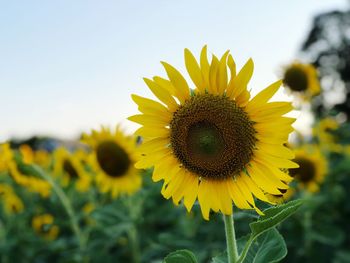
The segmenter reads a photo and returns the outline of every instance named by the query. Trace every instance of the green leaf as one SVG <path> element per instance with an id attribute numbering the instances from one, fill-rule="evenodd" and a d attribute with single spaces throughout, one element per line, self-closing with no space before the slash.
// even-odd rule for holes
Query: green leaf
<path id="1" fill-rule="evenodd" d="M 275 226 L 283 221 L 297 211 L 298 208 L 303 204 L 303 200 L 299 199 L 300 200 L 294 200 L 279 206 L 269 208 L 265 210 L 264 211 L 264 216 L 259 217 L 258 221 L 250 224 L 250 229 L 251 227 L 253 237 L 256 237 L 271 228 L 275 227 Z"/>
<path id="2" fill-rule="evenodd" d="M 223 253 L 218 255 L 213 258 L 212 259 L 212 263 L 227 263 L 228 261 L 228 256 L 226 251 Z"/>
<path id="3" fill-rule="evenodd" d="M 284 258 L 287 254 L 287 250 L 286 245 L 282 236 L 278 232 L 274 227 L 265 232 L 257 238 L 248 251 L 247 255 L 242 263 L 263 263 L 270 262 L 268 263 L 278 262 Z"/>
<path id="4" fill-rule="evenodd" d="M 197 260 L 195 256 L 191 251 L 185 249 L 183 250 L 178 250 L 174 252 L 172 252 L 165 257 L 163 261 L 165 263 L 197 263 Z"/>

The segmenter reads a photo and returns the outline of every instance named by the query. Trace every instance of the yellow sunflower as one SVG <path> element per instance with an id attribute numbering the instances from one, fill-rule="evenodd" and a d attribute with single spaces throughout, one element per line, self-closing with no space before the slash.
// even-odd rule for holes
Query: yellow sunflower
<path id="1" fill-rule="evenodd" d="M 39 215 L 34 217 L 32 220 L 32 226 L 35 232 L 42 237 L 47 240 L 55 240 L 57 237 L 59 233 L 59 227 L 56 225 L 54 225 L 54 217 L 50 214 L 42 214 L 44 215 Z"/>
<path id="2" fill-rule="evenodd" d="M 2 143 L 4 144 L 0 144 L 0 173 L 8 171 L 8 166 L 10 159 L 11 161 L 13 157 L 13 153 L 10 147 L 10 144 L 8 143 Z"/>
<path id="3" fill-rule="evenodd" d="M 2 162 L 8 172 L 17 184 L 22 186 L 29 190 L 29 191 L 39 193 L 43 197 L 48 197 L 51 191 L 51 187 L 49 183 L 45 181 L 30 174 L 26 174 L 26 172 L 22 171 L 20 166 L 17 165 L 15 158 L 16 152 L 11 149 L 8 143 L 4 144 L 0 147 L 1 158 L 0 163 Z"/>
<path id="4" fill-rule="evenodd" d="M 304 64 L 297 61 L 286 67 L 284 73 L 283 78 L 283 82 L 293 93 L 297 93 L 301 95 L 305 98 L 309 98 L 316 95 L 320 93 L 320 84 L 318 78 L 317 72 L 313 65 L 309 64 Z"/>
<path id="5" fill-rule="evenodd" d="M 71 153 L 66 149 L 62 147 L 55 149 L 54 156 L 54 162 L 53 171 L 56 176 L 60 177 L 63 186 L 68 186 L 70 182 L 74 182 L 76 189 L 81 192 L 87 192 L 91 184 L 91 177 L 85 170 L 84 166 L 82 162 L 83 157 L 81 151 L 78 151 Z"/>
<path id="6" fill-rule="evenodd" d="M 299 168 L 289 170 L 289 174 L 294 177 L 300 189 L 304 189 L 312 193 L 319 191 L 319 186 L 323 181 L 326 174 L 327 174 L 328 166 L 326 158 L 323 156 L 318 146 L 314 145 L 305 145 L 293 151 L 295 152 L 295 161 L 299 166 Z"/>
<path id="7" fill-rule="evenodd" d="M 281 192 L 282 193 L 273 195 L 269 194 L 268 197 L 269 200 L 274 203 L 279 204 L 286 202 L 292 198 L 295 193 L 295 190 L 291 187 L 287 189 L 280 189 Z"/>
<path id="8" fill-rule="evenodd" d="M 0 200 L 2 200 L 5 213 L 10 215 L 12 214 L 16 214 L 22 212 L 24 208 L 24 205 L 22 201 L 16 194 L 10 186 L 5 184 L 0 184 Z"/>
<path id="9" fill-rule="evenodd" d="M 161 103 L 135 95 L 131 95 L 142 114 L 129 117 L 129 120 L 144 125 L 135 132 L 144 138 L 144 142 L 139 148 L 141 159 L 136 164 L 136 168 L 146 168 L 154 166 L 152 177 L 154 181 L 164 180 L 162 193 L 165 198 L 172 198 L 176 205 L 183 199 L 185 206 L 189 212 L 197 198 L 204 218 L 209 219 L 210 210 L 228 215 L 232 214 L 232 200 L 239 209 L 255 209 L 258 213 L 262 212 L 255 206 L 254 197 L 269 203 L 265 193 L 280 194 L 280 189 L 289 189 L 287 184 L 293 178 L 279 169 L 297 167 L 290 159 L 294 156 L 291 150 L 283 146 L 293 128 L 291 126 L 295 119 L 282 116 L 293 109 L 289 102 L 268 102 L 280 87 L 281 81 L 275 82 L 251 99 L 247 87 L 253 72 L 253 61 L 250 59 L 237 74 L 234 60 L 228 51 L 219 59 L 214 54 L 210 64 L 207 58 L 207 49 L 205 45 L 201 53 L 199 64 L 189 50 L 185 49 L 185 65 L 195 87 L 191 89 L 182 75 L 168 63 L 162 62 L 170 80 L 156 76 L 152 79 L 145 79 L 146 84 Z"/>
<path id="10" fill-rule="evenodd" d="M 136 148 L 136 139 L 132 136 L 126 136 L 118 126 L 113 133 L 109 128 L 102 127 L 100 131 L 93 130 L 90 135 L 84 134 L 82 140 L 94 150 L 89 157 L 88 162 L 96 175 L 96 182 L 101 192 L 110 192 L 114 198 L 121 194 L 131 194 L 137 191 L 141 187 L 142 179 L 139 170 L 134 167 L 134 164 L 137 159 Z"/>
<path id="11" fill-rule="evenodd" d="M 331 133 L 333 132 L 339 128 L 339 124 L 335 119 L 331 118 L 328 117 L 321 120 L 317 123 L 313 129 L 313 135 L 319 138 L 320 143 L 331 144 L 331 143 L 335 143 L 335 139 L 333 134 Z"/>
<path id="12" fill-rule="evenodd" d="M 19 153 L 20 151 L 22 157 L 22 161 L 26 164 L 36 164 L 42 167 L 43 168 L 47 169 L 51 163 L 51 160 L 50 155 L 47 151 L 43 150 L 33 150 L 29 145 L 25 144 L 24 144 L 19 147 Z"/>

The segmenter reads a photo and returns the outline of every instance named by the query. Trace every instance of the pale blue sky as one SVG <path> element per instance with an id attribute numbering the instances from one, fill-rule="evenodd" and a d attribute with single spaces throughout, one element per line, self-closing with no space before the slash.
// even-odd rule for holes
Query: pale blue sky
<path id="1" fill-rule="evenodd" d="M 138 112 L 130 97 L 130 93 L 151 96 L 141 78 L 156 75 L 165 75 L 159 61 L 164 60 L 177 67 L 184 73 L 183 49 L 188 46 L 197 57 L 202 46 L 207 43 L 209 52 L 221 55 L 226 49 L 230 49 L 239 67 L 251 56 L 255 62 L 255 71 L 250 87 L 254 93 L 277 79 L 280 66 L 289 62 L 296 56 L 302 41 L 310 28 L 313 16 L 321 12 L 336 8 L 344 8 L 348 5 L 346 0 L 252 0 L 244 1 L 232 0 L 228 1 L 198 0 L 95 1 L 4 1 L 0 0 L 0 111 L 0 140 L 6 140 L 12 136 L 21 137 L 37 134 L 46 135 L 53 135 L 63 138 L 72 138 L 80 132 L 103 125 L 114 125 L 120 122 L 131 131 L 137 127 L 124 119 Z"/>

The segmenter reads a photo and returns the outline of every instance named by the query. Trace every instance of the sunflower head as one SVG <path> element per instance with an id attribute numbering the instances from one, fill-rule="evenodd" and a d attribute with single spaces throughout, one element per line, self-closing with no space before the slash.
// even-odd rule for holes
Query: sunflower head
<path id="1" fill-rule="evenodd" d="M 22 201 L 16 194 L 10 186 L 6 184 L 0 184 L 0 199 L 3 203 L 3 206 L 5 213 L 10 215 L 12 214 L 16 214 L 22 212 L 24 208 L 24 205 Z"/>
<path id="2" fill-rule="evenodd" d="M 294 161 L 300 166 L 298 168 L 290 169 L 289 172 L 292 177 L 294 177 L 299 187 L 313 193 L 319 191 L 319 185 L 322 183 L 327 172 L 327 161 L 322 155 L 318 146 L 314 145 L 305 145 L 295 150 L 295 157 Z"/>
<path id="3" fill-rule="evenodd" d="M 270 98 L 275 94 L 281 85 L 281 81 L 275 82 L 251 99 L 247 86 L 253 72 L 253 62 L 250 58 L 237 74 L 236 65 L 228 51 L 219 59 L 214 54 L 210 63 L 207 58 L 207 50 L 206 45 L 202 50 L 199 63 L 189 50 L 185 49 L 185 66 L 195 86 L 190 86 L 180 72 L 167 63 L 162 62 L 168 77 L 164 78 L 156 76 L 151 79 L 145 79 L 146 84 L 160 102 L 134 95 L 131 98 L 138 104 L 141 114 L 128 117 L 133 121 L 142 125 L 135 133 L 143 138 L 143 144 L 139 147 L 140 159 L 136 164 L 137 168 L 155 167 L 152 177 L 154 181 L 164 180 L 162 192 L 165 198 L 172 198 L 176 205 L 182 200 L 189 212 L 197 198 L 204 218 L 208 219 L 210 210 L 220 211 L 225 214 L 232 214 L 232 201 L 241 209 L 254 209 L 260 213 L 255 204 L 254 197 L 270 203 L 265 193 L 280 194 L 280 189 L 286 189 L 291 177 L 279 168 L 298 167 L 288 159 L 293 158 L 293 153 L 283 145 L 287 140 L 294 119 L 282 116 L 293 108 L 288 102 L 269 102 Z"/>
<path id="4" fill-rule="evenodd" d="M 330 144 L 334 143 L 336 138 L 335 139 L 334 133 L 339 127 L 339 123 L 333 118 L 328 117 L 321 120 L 317 123 L 313 129 L 313 135 L 318 138 L 321 144 Z"/>
<path id="5" fill-rule="evenodd" d="M 2 143 L 4 144 L 0 144 L 0 173 L 8 170 L 9 163 L 13 158 L 13 152 L 10 147 L 10 144 L 8 143 Z"/>
<path id="6" fill-rule="evenodd" d="M 140 188 L 141 184 L 141 180 L 140 171 L 134 168 L 134 164 L 137 159 L 136 148 L 136 140 L 134 137 L 126 135 L 124 133 L 118 126 L 114 132 L 109 129 L 102 127 L 101 131 L 92 131 L 91 135 L 84 134 L 82 140 L 90 146 L 92 150 L 88 162 L 96 174 L 96 181 L 99 187 L 102 192 L 110 192 L 115 197 L 122 193 L 132 194 Z"/>
<path id="7" fill-rule="evenodd" d="M 54 165 L 53 169 L 54 173 L 57 177 L 61 179 L 62 186 L 67 186 L 71 183 L 74 183 L 77 190 L 81 192 L 86 192 L 89 188 L 92 180 L 90 175 L 86 171 L 83 162 L 83 154 L 79 151 L 70 152 L 66 149 L 62 147 L 55 149 L 54 156 Z"/>
<path id="8" fill-rule="evenodd" d="M 317 95 L 320 91 L 320 85 L 319 83 L 316 69 L 310 64 L 304 64 L 299 62 L 295 62 L 288 66 L 287 66 L 284 72 L 283 79 L 284 84 L 289 88 L 292 92 L 300 94 L 304 97 L 307 98 Z"/>
<path id="9" fill-rule="evenodd" d="M 59 227 L 56 225 L 54 225 L 54 217 L 50 214 L 42 214 L 44 215 L 39 215 L 34 217 L 32 220 L 32 226 L 35 232 L 42 237 L 47 240 L 55 240 L 57 237 L 59 233 Z"/>

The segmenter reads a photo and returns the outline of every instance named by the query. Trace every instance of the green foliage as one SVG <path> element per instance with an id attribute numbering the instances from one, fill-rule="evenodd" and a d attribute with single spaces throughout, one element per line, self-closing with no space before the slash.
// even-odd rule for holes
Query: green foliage
<path id="1" fill-rule="evenodd" d="M 197 260 L 195 256 L 191 251 L 187 250 L 178 250 L 174 252 L 172 252 L 165 257 L 163 262 L 166 263 L 197 263 Z"/>
<path id="2" fill-rule="evenodd" d="M 259 218 L 257 222 L 254 222 L 250 224 L 251 231 L 254 238 L 264 232 L 280 223 L 290 216 L 302 205 L 303 201 L 301 200 L 294 200 L 282 205 L 280 205 L 276 207 L 272 207 L 264 211 L 264 215 Z"/>
<path id="3" fill-rule="evenodd" d="M 278 262 L 284 258 L 287 254 L 287 250 L 286 245 L 282 236 L 278 232 L 275 228 L 271 228 L 261 234 L 253 243 L 249 248 L 246 256 L 242 262 L 245 263 L 253 263 Z M 246 236 L 238 240 L 239 246 L 242 252 L 244 246 L 249 240 L 249 236 Z"/>

